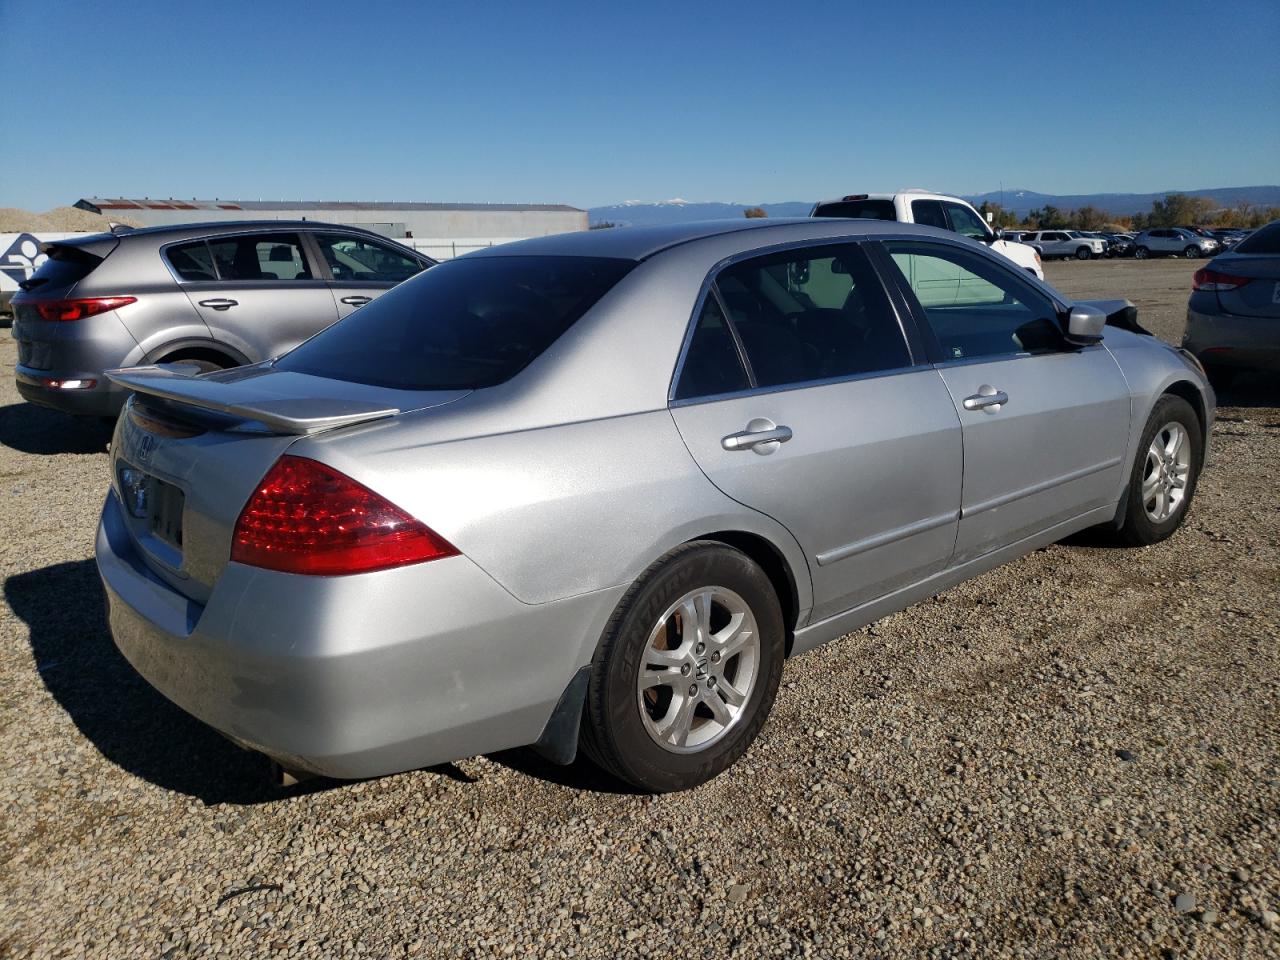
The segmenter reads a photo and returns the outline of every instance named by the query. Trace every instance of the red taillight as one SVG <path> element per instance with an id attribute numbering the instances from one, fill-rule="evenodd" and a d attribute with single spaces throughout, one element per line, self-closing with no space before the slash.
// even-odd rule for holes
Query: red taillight
<path id="1" fill-rule="evenodd" d="M 287 455 L 277 461 L 258 486 L 236 522 L 231 553 L 232 561 L 273 570 L 311 575 L 342 575 L 383 569 L 456 555 L 456 548 L 390 502 L 344 474 L 311 459 Z"/>
<path id="2" fill-rule="evenodd" d="M 1240 277 L 1223 273 L 1206 268 L 1201 268 L 1193 274 L 1193 291 L 1224 291 L 1236 289 L 1249 283 L 1251 278 Z"/>
<path id="3" fill-rule="evenodd" d="M 136 302 L 136 298 L 128 296 L 70 299 L 38 301 L 33 304 L 42 318 L 47 321 L 75 321 L 116 309 Z"/>

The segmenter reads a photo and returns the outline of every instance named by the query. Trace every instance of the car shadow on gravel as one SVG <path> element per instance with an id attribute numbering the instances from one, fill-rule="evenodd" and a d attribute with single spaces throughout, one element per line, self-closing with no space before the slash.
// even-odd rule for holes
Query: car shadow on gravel
<path id="1" fill-rule="evenodd" d="M 573 764 L 564 766 L 551 762 L 530 748 L 520 748 L 486 755 L 488 759 L 522 775 L 578 791 L 624 795 L 636 795 L 643 792 L 629 784 L 612 776 L 595 765 L 580 750 Z"/>
<path id="2" fill-rule="evenodd" d="M 1263 407 L 1280 407 L 1280 375 L 1272 373 L 1258 373 L 1256 374 L 1242 374 L 1235 378 L 1229 386 L 1220 387 L 1216 390 L 1218 408 L 1227 407 L 1256 408 Z"/>
<path id="3" fill-rule="evenodd" d="M 116 649 L 106 625 L 104 593 L 93 560 L 64 563 L 8 577 L 4 585 L 4 597 L 16 615 L 28 624 L 36 667 L 46 688 L 104 757 L 130 773 L 163 788 L 197 798 L 207 804 L 250 804 L 281 799 L 284 794 L 272 784 L 268 759 L 241 749 L 167 700 L 146 683 Z"/>
<path id="4" fill-rule="evenodd" d="M 95 454 L 104 452 L 111 438 L 112 428 L 104 422 L 78 419 L 67 414 L 30 403 L 19 403 L 0 407 L 0 443 L 21 452 L 39 455 L 64 454 Z"/>

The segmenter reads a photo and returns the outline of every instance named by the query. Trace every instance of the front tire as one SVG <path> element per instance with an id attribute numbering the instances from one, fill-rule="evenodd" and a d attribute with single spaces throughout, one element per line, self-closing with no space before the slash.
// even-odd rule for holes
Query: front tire
<path id="1" fill-rule="evenodd" d="M 1075 254 L 1077 260 L 1084 261 L 1091 259 L 1091 250 L 1087 247 L 1079 247 Z"/>
<path id="2" fill-rule="evenodd" d="M 1144 260 L 1149 258 L 1149 251 L 1147 247 L 1143 246 L 1138 246 L 1135 250 L 1133 255 L 1135 259 Z"/>
<path id="3" fill-rule="evenodd" d="M 582 743 L 589 757 L 610 773 L 644 791 L 661 792 L 689 789 L 712 779 L 736 761 L 757 737 L 775 700 L 784 660 L 785 629 L 779 600 L 765 572 L 747 556 L 718 542 L 697 541 L 678 547 L 648 569 L 627 592 L 605 630 L 592 665 L 584 712 Z"/>
<path id="4" fill-rule="evenodd" d="M 1156 403 L 1143 432 L 1128 486 L 1125 519 L 1118 531 L 1120 542 L 1133 546 L 1147 546 L 1168 538 L 1182 524 L 1194 495 L 1203 458 L 1203 443 L 1199 418 L 1188 402 L 1177 396 L 1165 395 Z"/>
<path id="5" fill-rule="evenodd" d="M 1184 258 L 1189 259 L 1195 259 L 1200 257 L 1200 252 L 1199 248 L 1193 245 L 1189 245 L 1184 249 L 1183 254 Z"/>

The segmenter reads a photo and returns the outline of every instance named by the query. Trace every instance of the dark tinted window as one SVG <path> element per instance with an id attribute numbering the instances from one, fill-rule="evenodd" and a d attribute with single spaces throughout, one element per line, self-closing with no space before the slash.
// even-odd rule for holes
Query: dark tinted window
<path id="1" fill-rule="evenodd" d="M 991 357 L 1058 349 L 1062 342 L 1052 302 L 1014 272 L 1005 269 L 982 254 L 950 246 L 919 241 L 885 241 L 885 246 L 921 305 L 945 358 L 958 360 L 979 357 Z"/>
<path id="2" fill-rule="evenodd" d="M 837 201 L 819 205 L 812 215 L 818 217 L 874 219 L 890 221 L 897 220 L 892 201 L 885 199 L 863 199 L 865 200 Z"/>
<path id="3" fill-rule="evenodd" d="M 82 280 L 101 262 L 100 258 L 76 247 L 53 244 L 46 249 L 46 257 L 34 271 L 31 277 L 20 281 L 21 289 L 34 291 L 44 288 L 51 291 L 57 288 L 65 288 Z M 35 262 L 40 256 L 36 243 L 31 240 L 30 245 L 22 244 L 21 252 Z"/>
<path id="4" fill-rule="evenodd" d="M 424 269 L 420 262 L 403 251 L 369 239 L 350 235 L 316 233 L 316 239 L 335 281 L 400 283 Z"/>
<path id="5" fill-rule="evenodd" d="M 1234 247 L 1234 251 L 1240 253 L 1263 254 L 1280 254 L 1280 222 L 1275 222 L 1258 230 L 1240 242 Z"/>
<path id="6" fill-rule="evenodd" d="M 686 399 L 728 393 L 748 388 L 749 381 L 730 328 L 713 293 L 709 291 L 687 350 L 674 399 Z"/>
<path id="7" fill-rule="evenodd" d="M 481 388 L 507 381 L 542 353 L 635 265 L 633 261 L 597 257 L 468 257 L 444 263 L 395 288 L 301 345 L 278 361 L 278 368 L 335 379 L 410 390 Z"/>
<path id="8" fill-rule="evenodd" d="M 898 368 L 910 365 L 910 356 L 900 328 L 880 284 L 863 251 L 854 244 L 790 251 L 738 263 L 719 274 L 716 284 L 745 349 L 755 386 L 766 387 Z"/>
<path id="9" fill-rule="evenodd" d="M 287 281 L 312 279 L 298 235 L 293 233 L 261 234 L 211 239 L 207 242 L 221 281 Z"/>
<path id="10" fill-rule="evenodd" d="M 934 200 L 913 200 L 911 204 L 914 222 L 918 224 L 931 226 L 943 229 L 949 229 L 941 202 Z"/>
<path id="11" fill-rule="evenodd" d="M 217 277 L 211 251 L 204 240 L 175 245 L 166 249 L 166 256 L 170 264 L 184 281 L 198 282 L 203 281 L 215 281 Z"/>

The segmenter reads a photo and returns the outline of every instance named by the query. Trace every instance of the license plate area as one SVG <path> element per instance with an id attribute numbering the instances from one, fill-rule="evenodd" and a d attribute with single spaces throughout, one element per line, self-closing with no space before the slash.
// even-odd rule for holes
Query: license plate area
<path id="1" fill-rule="evenodd" d="M 181 553 L 183 540 L 183 515 L 185 504 L 185 495 L 179 487 L 134 467 L 122 464 L 119 471 L 121 496 L 126 509 L 136 524 L 158 540 Z"/>

